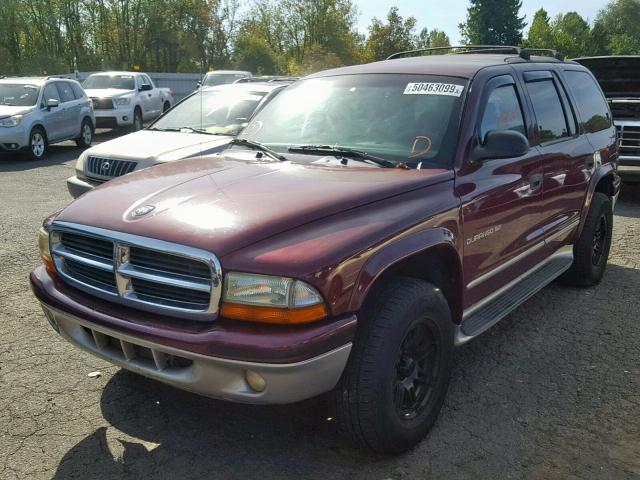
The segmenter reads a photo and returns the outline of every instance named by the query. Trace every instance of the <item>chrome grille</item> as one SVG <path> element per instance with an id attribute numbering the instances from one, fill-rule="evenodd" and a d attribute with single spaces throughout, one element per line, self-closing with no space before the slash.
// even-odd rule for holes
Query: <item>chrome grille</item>
<path id="1" fill-rule="evenodd" d="M 89 156 L 86 161 L 86 173 L 89 178 L 101 182 L 130 173 L 136 168 L 136 162 L 132 161 L 120 160 Z"/>
<path id="2" fill-rule="evenodd" d="M 91 99 L 93 103 L 93 106 L 94 110 L 110 110 L 114 109 L 114 107 L 112 99 L 106 98 L 100 98 L 92 97 Z"/>
<path id="3" fill-rule="evenodd" d="M 57 271 L 67 283 L 86 292 L 108 300 L 149 311 L 196 320 L 212 320 L 217 314 L 221 291 L 221 270 L 217 258 L 209 252 L 166 242 L 97 228 L 55 221 L 50 230 L 51 251 Z"/>
<path id="4" fill-rule="evenodd" d="M 616 127 L 618 133 L 619 149 L 619 154 L 622 156 L 640 156 L 640 126 L 618 125 Z"/>

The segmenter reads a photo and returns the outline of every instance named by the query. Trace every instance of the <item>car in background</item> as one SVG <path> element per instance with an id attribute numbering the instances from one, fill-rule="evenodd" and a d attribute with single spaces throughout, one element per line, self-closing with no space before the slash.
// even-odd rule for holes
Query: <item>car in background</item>
<path id="1" fill-rule="evenodd" d="M 226 70 L 210 71 L 204 76 L 202 80 L 198 85 L 200 87 L 208 87 L 228 84 L 232 84 L 241 79 L 252 77 L 252 73 L 247 71 Z"/>
<path id="2" fill-rule="evenodd" d="M 93 102 L 97 124 L 101 128 L 110 128 L 131 127 L 135 131 L 142 130 L 144 122 L 154 120 L 171 108 L 174 103 L 172 91 L 168 88 L 157 88 L 147 73 L 133 72 L 100 72 L 91 75 L 85 79 L 82 85 L 86 92 Z"/>
<path id="3" fill-rule="evenodd" d="M 573 59 L 577 62 L 590 69 L 599 83 L 608 101 L 619 137 L 619 160 L 618 173 L 625 184 L 640 184 L 640 56 L 602 56 L 600 57 L 588 57 Z M 589 84 L 582 87 L 589 88 Z"/>
<path id="4" fill-rule="evenodd" d="M 92 142 L 95 125 L 94 111 L 91 102 L 78 82 L 72 80 L 57 78 L 28 78 L 12 77 L 10 78 L 0 78 L 0 152 L 17 152 L 25 150 L 31 159 L 38 160 L 44 157 L 48 145 L 68 140 L 75 140 L 78 146 L 88 148 Z"/>
<path id="5" fill-rule="evenodd" d="M 76 174 L 67 180 L 67 187 L 74 199 L 87 191 L 111 179 L 161 163 L 217 153 L 225 149 L 231 141 L 243 128 L 254 114 L 286 87 L 291 82 L 272 82 L 260 84 L 222 85 L 215 87 L 206 87 L 190 95 L 146 129 L 102 143 L 84 152 L 76 163 Z"/>

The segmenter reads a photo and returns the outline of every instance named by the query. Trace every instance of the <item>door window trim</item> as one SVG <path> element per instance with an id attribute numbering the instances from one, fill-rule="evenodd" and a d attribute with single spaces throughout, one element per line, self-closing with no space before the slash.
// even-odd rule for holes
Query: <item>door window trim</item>
<path id="1" fill-rule="evenodd" d="M 522 76 L 526 93 L 529 98 L 535 126 L 536 145 L 543 147 L 575 139 L 581 135 L 581 127 L 576 123 L 577 119 L 565 88 L 562 84 L 558 75 L 552 70 L 527 70 L 522 72 Z M 533 101 L 527 87 L 529 83 L 543 82 L 544 81 L 551 81 L 557 93 L 560 103 L 568 133 L 570 133 L 569 115 L 566 109 L 565 99 L 571 109 L 571 115 L 574 120 L 574 133 L 561 137 L 546 141 L 541 140 L 538 120 Z"/>
<path id="2" fill-rule="evenodd" d="M 528 139 L 531 148 L 531 140 L 529 134 L 530 119 L 528 118 L 526 110 L 523 106 L 523 97 L 518 84 L 513 76 L 509 74 L 502 74 L 489 79 L 485 84 L 474 128 L 474 139 L 478 144 L 482 144 L 483 140 L 480 136 L 481 130 L 481 124 L 484 118 L 489 99 L 491 95 L 496 89 L 507 86 L 513 86 L 523 119 L 525 130 L 524 136 Z"/>

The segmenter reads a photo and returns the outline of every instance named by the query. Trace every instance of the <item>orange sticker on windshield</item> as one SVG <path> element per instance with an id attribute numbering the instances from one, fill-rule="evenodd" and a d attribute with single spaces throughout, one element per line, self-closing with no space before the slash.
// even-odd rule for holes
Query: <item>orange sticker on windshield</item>
<path id="1" fill-rule="evenodd" d="M 415 138 L 414 142 L 412 147 L 411 154 L 408 158 L 414 158 L 422 156 L 427 154 L 431 150 L 432 146 L 432 141 L 429 136 L 420 135 Z M 417 151 L 419 146 L 423 147 L 421 150 Z"/>

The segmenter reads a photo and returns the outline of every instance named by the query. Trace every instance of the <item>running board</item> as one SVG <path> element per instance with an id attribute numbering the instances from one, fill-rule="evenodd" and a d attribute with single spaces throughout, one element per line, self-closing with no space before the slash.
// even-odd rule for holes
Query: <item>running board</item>
<path id="1" fill-rule="evenodd" d="M 490 328 L 570 268 L 573 261 L 573 255 L 571 250 L 564 250 L 557 253 L 547 261 L 531 270 L 515 280 L 478 305 L 472 308 L 470 312 L 465 314 L 463 320 L 456 333 L 455 344 L 460 345 L 476 337 Z"/>

